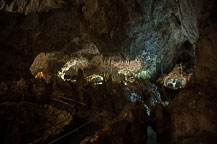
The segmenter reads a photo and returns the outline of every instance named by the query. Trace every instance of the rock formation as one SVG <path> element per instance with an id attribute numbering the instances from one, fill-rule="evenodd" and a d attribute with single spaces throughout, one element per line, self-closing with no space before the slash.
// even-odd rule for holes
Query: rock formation
<path id="1" fill-rule="evenodd" d="M 206 143 L 216 143 L 216 119 L 216 97 L 217 49 L 216 44 L 217 38 L 216 31 L 217 23 L 216 10 L 217 2 L 213 0 L 208 1 L 200 0 L 103 0 L 0 0 L 0 125 L 0 143 L 32 143 L 36 142 L 47 143 L 111 143 L 179 143 L 183 144 Z M 179 64 L 183 66 L 174 77 L 172 69 Z M 167 84 L 177 84 L 177 88 L 168 89 Z M 171 77 L 178 82 L 169 81 Z M 177 75 L 183 78 L 177 80 Z M 39 125 L 34 123 L 39 120 Z"/>

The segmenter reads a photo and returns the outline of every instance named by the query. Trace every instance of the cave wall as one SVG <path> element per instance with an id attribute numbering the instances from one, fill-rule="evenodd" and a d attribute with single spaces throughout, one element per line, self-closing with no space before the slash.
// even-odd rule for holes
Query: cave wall
<path id="1" fill-rule="evenodd" d="M 162 72 L 167 72 L 173 68 L 174 64 L 173 60 L 176 56 L 181 54 L 178 50 L 184 42 L 189 41 L 194 46 L 199 36 L 197 26 L 197 18 L 199 14 L 198 1 L 193 2 L 191 1 L 144 1 L 143 13 L 138 16 L 132 16 L 131 21 L 129 35 L 129 39 L 131 42 L 130 46 L 130 50 L 131 56 L 139 56 L 143 57 L 147 65 L 146 70 L 151 74 L 161 71 Z"/>
<path id="2" fill-rule="evenodd" d="M 213 91 L 209 86 L 203 87 L 205 86 L 197 86 L 195 89 L 195 86 L 191 85 L 191 86 L 181 91 L 180 92 L 173 100 L 169 105 L 171 122 L 170 121 L 171 129 L 171 133 L 172 143 L 177 144 L 192 144 L 201 143 L 205 144 L 207 143 L 212 144 L 216 143 L 217 139 L 217 130 L 217 121 L 216 123 L 217 116 L 216 112 L 217 104 L 216 105 L 217 100 L 215 95 L 216 91 L 216 90 Z"/>
<path id="3" fill-rule="evenodd" d="M 198 80 L 205 83 L 213 83 L 215 86 L 216 82 L 217 64 L 217 28 L 216 30 L 217 24 L 217 18 L 216 14 L 217 12 L 216 8 L 217 2 L 213 0 L 214 1 L 208 1 L 203 5 L 203 9 L 201 15 L 199 28 L 200 36 L 199 40 L 197 44 L 196 55 L 195 64 L 196 62 L 196 75 Z"/>
<path id="4" fill-rule="evenodd" d="M 216 44 L 217 40 L 217 32 L 216 28 L 217 24 L 217 15 L 216 17 L 217 9 L 216 11 L 217 1 L 216 0 L 212 0 L 208 1 L 203 1 L 201 8 L 201 13 L 198 17 L 198 22 L 199 38 L 195 46 L 195 73 L 197 86 L 193 83 L 179 93 L 173 100 L 169 105 L 171 116 L 171 128 L 172 134 L 171 136 L 173 141 L 172 143 L 192 144 L 197 143 L 216 143 L 216 125 L 217 127 L 216 118 L 216 84 L 217 62 L 216 64 L 217 52 L 217 48 Z"/>
<path id="5" fill-rule="evenodd" d="M 41 52 L 46 52 L 63 49 L 66 47 L 70 47 L 72 50 L 76 47 L 72 44 L 70 44 L 72 39 L 80 34 L 79 25 L 79 19 L 73 11 L 66 10 L 62 9 L 57 10 L 44 13 L 37 13 L 26 16 L 22 14 L 2 12 L 0 12 L 0 45 L 1 49 L 0 53 L 1 57 L 1 69 L 0 80 L 16 80 L 22 77 L 30 77 L 31 75 L 29 69 L 35 57 Z"/>
<path id="6" fill-rule="evenodd" d="M 17 1 L 9 0 L 2 0 L 0 3 L 0 9 L 13 13 L 24 13 L 26 15 L 33 13 L 47 11 L 51 9 L 53 9 L 62 8 L 65 4 L 64 0 L 46 0 L 42 1 L 28 0 L 30 1 L 22 0 L 15 0 Z"/>
<path id="7" fill-rule="evenodd" d="M 200 11 L 201 3 L 199 0 L 191 1 L 183 0 L 185 1 L 165 0 L 160 1 L 158 0 L 142 0 L 114 1 L 104 1 L 102 2 L 98 0 L 86 1 L 78 1 L 80 2 L 75 1 L 74 4 L 76 7 L 80 7 L 80 12 L 79 14 L 82 19 L 81 27 L 84 31 L 89 33 L 92 39 L 96 44 L 101 53 L 105 55 L 113 55 L 119 53 L 131 59 L 142 58 L 146 64 L 144 70 L 151 75 L 159 71 L 163 66 L 165 70 L 174 66 L 172 61 L 178 49 L 184 42 L 188 41 L 193 45 L 195 45 L 199 37 L 198 26 L 198 20 L 200 16 Z"/>

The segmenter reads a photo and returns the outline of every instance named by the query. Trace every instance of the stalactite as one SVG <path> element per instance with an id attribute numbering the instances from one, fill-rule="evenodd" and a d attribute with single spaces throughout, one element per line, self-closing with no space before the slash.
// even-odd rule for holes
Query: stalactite
<path id="1" fill-rule="evenodd" d="M 110 74 L 111 72 L 111 66 L 112 68 L 111 62 L 112 60 L 110 56 L 109 61 L 110 59 L 110 65 L 109 63 L 110 69 Z"/>
<path id="2" fill-rule="evenodd" d="M 105 56 L 103 56 L 103 65 L 105 62 Z"/>

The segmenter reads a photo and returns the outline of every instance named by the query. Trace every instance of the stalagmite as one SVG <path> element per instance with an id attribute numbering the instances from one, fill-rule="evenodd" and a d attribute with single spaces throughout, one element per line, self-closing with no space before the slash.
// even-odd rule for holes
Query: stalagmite
<path id="1" fill-rule="evenodd" d="M 111 64 L 111 60 L 112 61 L 110 56 L 109 61 L 110 61 L 109 68 L 110 66 L 109 70 L 110 68 L 110 74 L 111 72 L 111 66 L 112 68 Z"/>
<path id="2" fill-rule="evenodd" d="M 103 65 L 105 62 L 105 56 L 103 56 Z"/>
<path id="3" fill-rule="evenodd" d="M 0 10 L 3 9 L 5 5 L 5 1 L 3 0 L 0 2 Z"/>

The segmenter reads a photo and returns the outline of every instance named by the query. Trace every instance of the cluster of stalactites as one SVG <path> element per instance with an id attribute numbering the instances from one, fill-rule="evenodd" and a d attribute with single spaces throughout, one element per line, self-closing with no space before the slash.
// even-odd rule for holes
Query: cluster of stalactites
<path id="1" fill-rule="evenodd" d="M 144 66 L 144 63 L 142 59 L 140 58 L 136 58 L 133 60 L 131 60 L 129 56 L 127 58 L 127 56 L 123 58 L 124 57 L 119 56 L 115 57 L 114 55 L 113 57 L 105 58 L 103 58 L 103 62 L 107 64 L 109 68 L 110 74 L 113 74 L 113 69 L 117 70 L 119 76 L 120 75 L 124 75 L 126 81 L 133 81 L 134 77 L 135 79 L 134 75 L 138 73 Z"/>
<path id="2" fill-rule="evenodd" d="M 87 60 L 88 59 L 82 58 L 74 58 L 72 59 L 65 63 L 65 64 L 58 73 L 58 77 L 59 77 L 65 81 L 69 81 L 68 80 L 65 76 L 67 71 L 70 69 L 71 69 L 75 72 L 73 73 L 77 73 L 78 69 L 83 69 L 88 67 L 89 63 Z"/>

